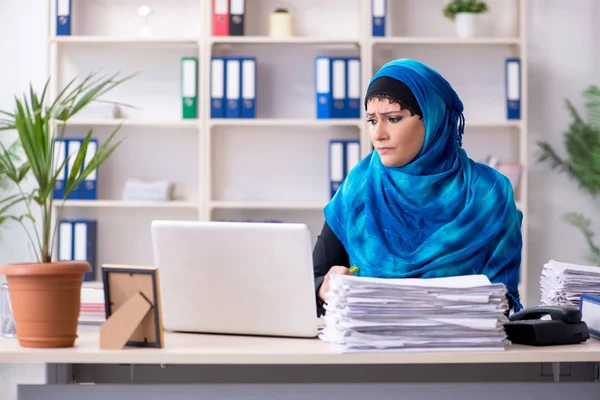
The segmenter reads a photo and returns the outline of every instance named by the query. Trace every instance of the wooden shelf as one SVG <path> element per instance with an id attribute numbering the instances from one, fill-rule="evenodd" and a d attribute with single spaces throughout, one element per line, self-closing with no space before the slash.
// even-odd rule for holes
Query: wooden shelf
<path id="1" fill-rule="evenodd" d="M 213 201 L 209 204 L 212 209 L 257 209 L 272 210 L 276 209 L 299 210 L 322 210 L 325 206 L 327 202 L 281 202 L 259 201 Z"/>
<path id="2" fill-rule="evenodd" d="M 185 120 L 172 120 L 134 119 L 136 118 L 128 119 L 74 119 L 69 120 L 66 124 L 68 126 L 113 126 L 115 127 L 121 124 L 125 126 L 154 127 L 179 128 L 197 128 L 199 123 L 198 120 L 193 119 Z M 59 125 L 64 125 L 64 121 L 54 121 Z"/>
<path id="3" fill-rule="evenodd" d="M 198 204 L 194 202 L 182 201 L 157 202 L 147 201 L 133 201 L 111 200 L 68 200 L 64 202 L 64 207 L 73 208 L 85 208 L 83 207 L 92 208 L 183 208 L 194 209 L 198 207 Z M 52 203 L 56 208 L 61 204 L 60 200 L 56 200 Z"/>
<path id="4" fill-rule="evenodd" d="M 141 44 L 146 45 L 152 45 L 187 46 L 197 46 L 199 42 L 197 38 L 161 38 L 129 37 L 107 36 L 54 36 L 49 39 L 50 43 L 62 44 L 111 45 L 117 44 L 120 45 L 137 45 Z"/>
<path id="5" fill-rule="evenodd" d="M 274 118 L 268 119 L 259 118 L 255 119 L 212 119 L 209 124 L 214 127 L 223 126 L 256 126 L 295 127 L 318 127 L 341 126 L 351 126 L 360 127 L 361 120 L 357 119 L 280 119 Z"/>
<path id="6" fill-rule="evenodd" d="M 426 45 L 516 45 L 520 45 L 521 41 L 520 38 L 505 38 L 483 37 L 465 39 L 456 37 L 385 37 L 375 37 L 371 39 L 373 45 L 396 45 L 403 44 Z"/>

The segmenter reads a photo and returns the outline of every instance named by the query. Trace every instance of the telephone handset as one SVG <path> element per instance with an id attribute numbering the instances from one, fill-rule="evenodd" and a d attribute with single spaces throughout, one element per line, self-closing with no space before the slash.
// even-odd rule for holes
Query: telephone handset
<path id="1" fill-rule="evenodd" d="M 525 309 L 514 314 L 509 317 L 509 321 L 505 323 L 504 328 L 508 338 L 513 343 L 539 346 L 573 344 L 584 342 L 590 337 L 586 323 L 582 321 L 582 314 L 580 309 L 574 307 L 564 306 L 539 306 Z M 550 320 L 541 318 L 547 315 L 550 316 Z"/>

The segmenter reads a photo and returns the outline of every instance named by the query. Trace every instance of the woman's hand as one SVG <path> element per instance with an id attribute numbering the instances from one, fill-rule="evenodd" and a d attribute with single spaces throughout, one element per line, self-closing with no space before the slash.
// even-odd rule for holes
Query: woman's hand
<path id="1" fill-rule="evenodd" d="M 329 280 L 332 273 L 338 273 L 344 275 L 352 275 L 349 269 L 343 266 L 332 266 L 328 272 L 325 276 L 324 280 L 318 291 L 318 296 L 321 301 L 325 302 L 325 298 L 327 293 L 329 289 Z"/>

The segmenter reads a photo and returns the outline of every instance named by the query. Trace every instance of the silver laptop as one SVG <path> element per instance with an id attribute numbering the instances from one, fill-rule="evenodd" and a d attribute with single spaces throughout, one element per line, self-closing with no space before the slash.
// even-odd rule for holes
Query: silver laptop
<path id="1" fill-rule="evenodd" d="M 312 261 L 312 245 L 309 229 L 305 224 L 251 222 L 153 221 L 151 227 L 154 262 L 159 269 L 159 280 L 163 314 L 163 325 L 166 330 L 211 333 L 303 337 L 314 337 L 318 334 Z"/>

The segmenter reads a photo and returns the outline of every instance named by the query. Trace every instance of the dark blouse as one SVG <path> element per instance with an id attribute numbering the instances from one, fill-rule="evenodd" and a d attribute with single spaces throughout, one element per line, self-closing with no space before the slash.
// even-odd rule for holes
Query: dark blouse
<path id="1" fill-rule="evenodd" d="M 313 250 L 313 261 L 317 315 L 320 316 L 325 313 L 322 303 L 317 295 L 320 287 L 324 280 L 325 276 L 331 267 L 336 266 L 344 266 L 350 269 L 350 263 L 349 256 L 344 246 L 325 221 L 321 233 L 317 236 L 317 241 Z M 509 310 L 514 309 L 514 301 L 508 295 Z"/>

